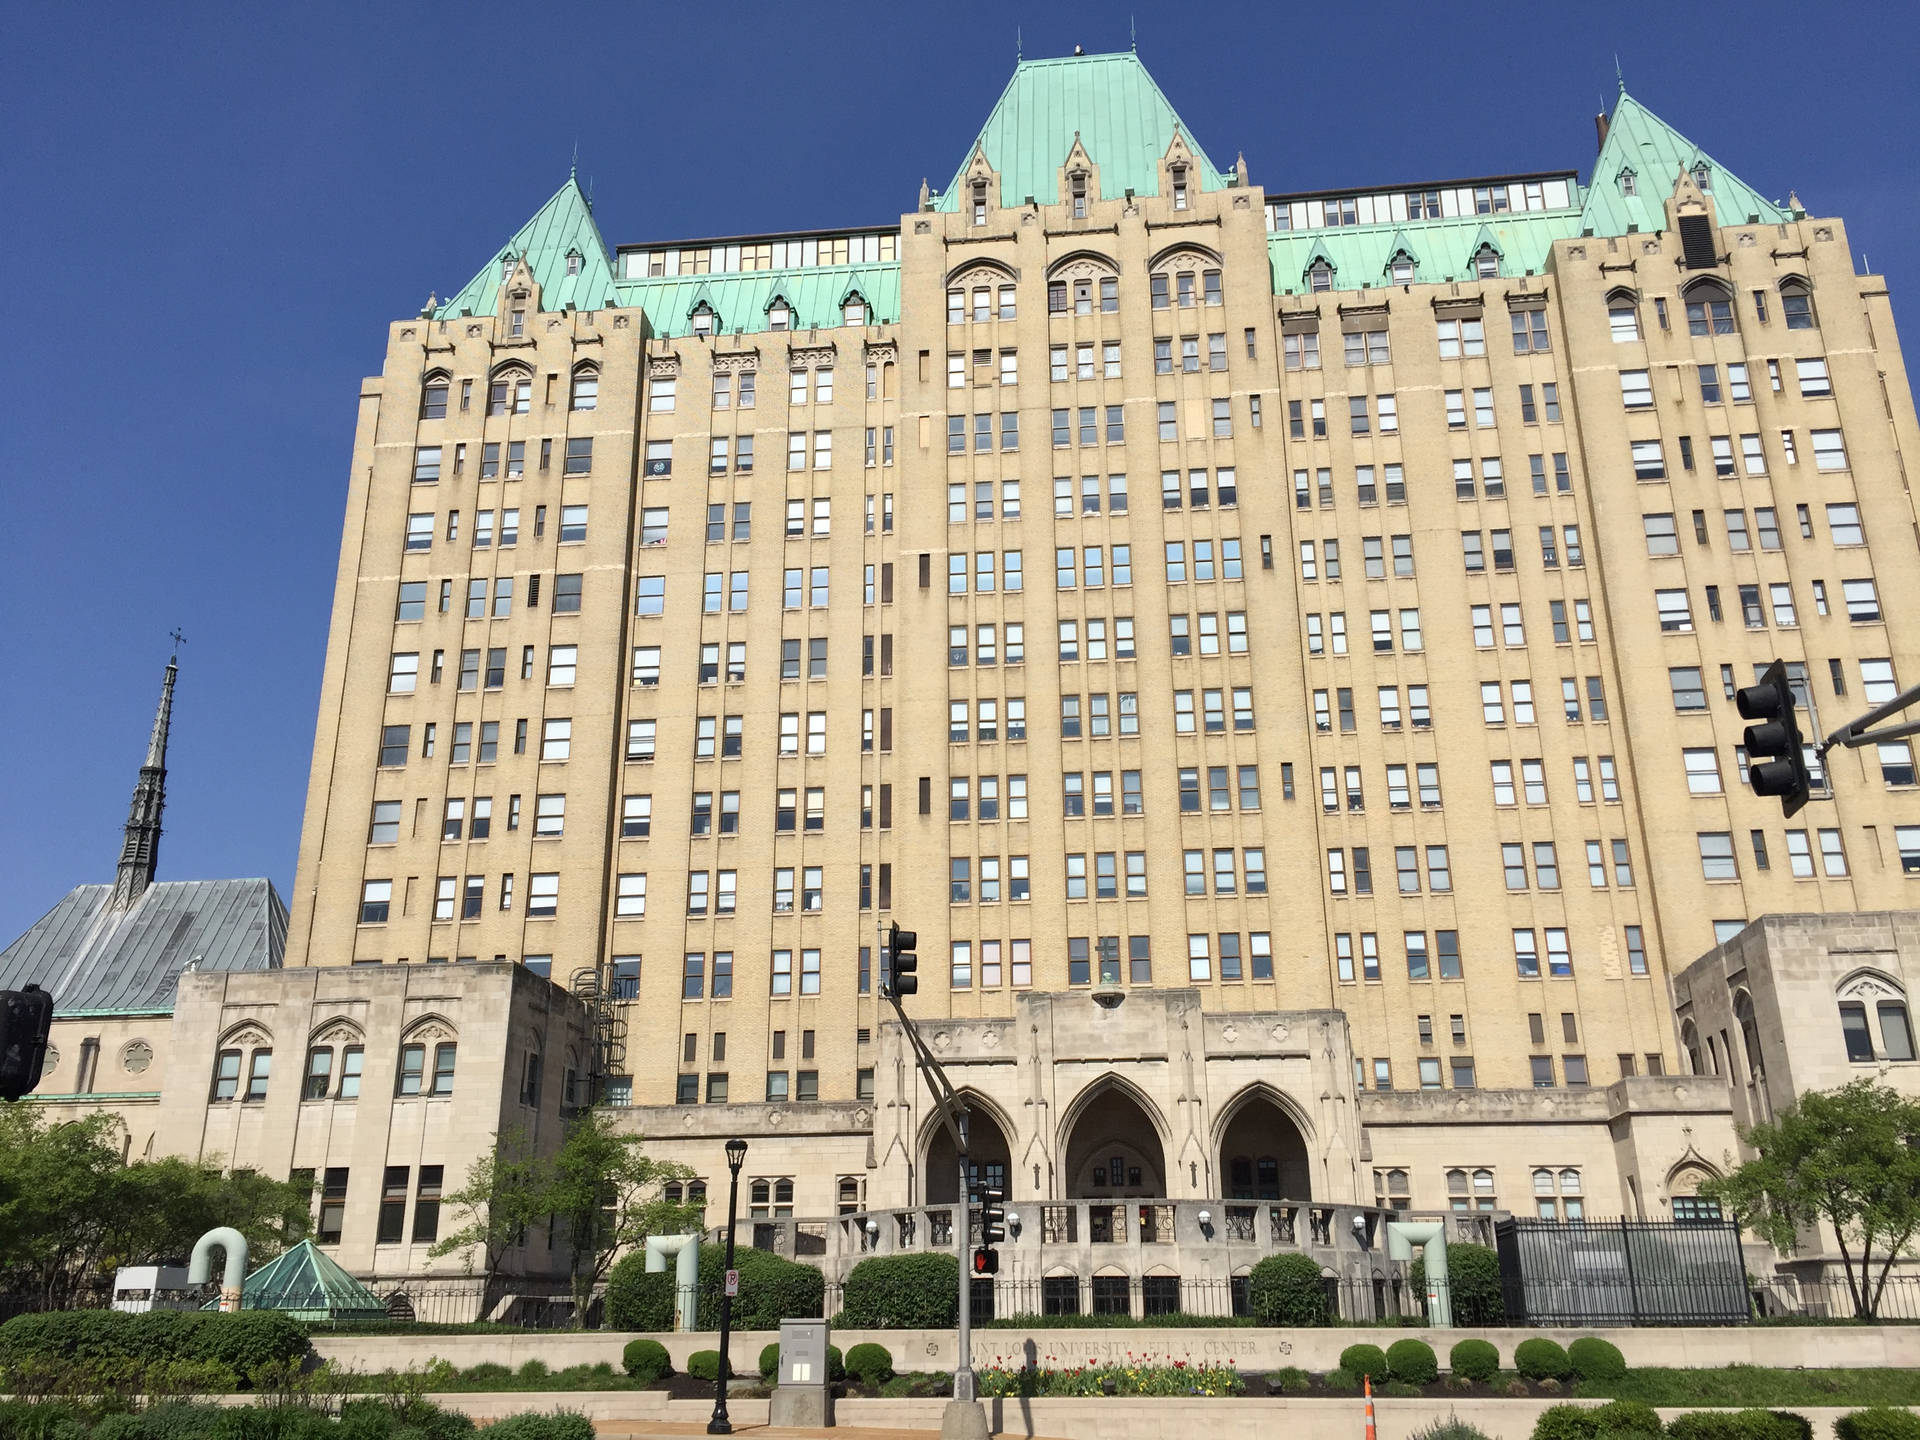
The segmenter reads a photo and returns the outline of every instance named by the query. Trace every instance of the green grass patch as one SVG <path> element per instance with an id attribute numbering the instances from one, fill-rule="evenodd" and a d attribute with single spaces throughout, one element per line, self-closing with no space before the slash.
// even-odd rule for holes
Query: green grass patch
<path id="1" fill-rule="evenodd" d="M 1633 1400 L 1659 1407 L 1703 1406 L 1754 1407 L 1920 1405 L 1920 1369 L 1777 1369 L 1736 1364 L 1722 1369 L 1632 1368 L 1619 1380 L 1580 1382 L 1572 1393 L 1582 1397 Z"/>

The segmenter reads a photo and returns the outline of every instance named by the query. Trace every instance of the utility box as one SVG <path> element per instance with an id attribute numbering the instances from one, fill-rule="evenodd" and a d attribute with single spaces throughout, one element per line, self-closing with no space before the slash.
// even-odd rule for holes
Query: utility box
<path id="1" fill-rule="evenodd" d="M 780 1328 L 778 1384 L 771 1398 L 769 1421 L 772 1426 L 819 1427 L 834 1425 L 834 1404 L 828 1376 L 830 1327 L 824 1319 L 783 1321 Z"/>

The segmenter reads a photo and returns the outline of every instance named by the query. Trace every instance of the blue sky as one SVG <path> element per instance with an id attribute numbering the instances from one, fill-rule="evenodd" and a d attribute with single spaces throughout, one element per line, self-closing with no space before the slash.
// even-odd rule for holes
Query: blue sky
<path id="1" fill-rule="evenodd" d="M 161 877 L 270 876 L 290 901 L 360 376 L 379 365 L 386 323 L 461 285 L 563 179 L 575 144 L 608 242 L 891 221 L 913 204 L 921 178 L 949 179 L 1010 72 L 1018 27 L 1029 57 L 1126 47 L 1130 6 L 996 3 L 778 7 L 731 5 L 8 5 L 0 65 L 0 192 L 10 339 L 0 356 L 0 490 L 10 526 L 0 689 L 0 944 L 20 932 L 73 883 L 109 879 L 173 626 L 185 630 Z M 1613 93 L 1615 53 L 1635 94 L 1759 189 L 1847 219 L 1856 248 L 1890 281 L 1901 317 L 1919 280 L 1919 10 L 1913 4 L 1754 4 L 1626 6 L 1592 29 L 1592 8 L 1484 3 L 1463 9 L 1379 5 L 1138 7 L 1138 50 L 1193 134 L 1222 166 L 1244 150 L 1254 182 L 1277 191 L 1591 165 L 1594 111 Z"/>

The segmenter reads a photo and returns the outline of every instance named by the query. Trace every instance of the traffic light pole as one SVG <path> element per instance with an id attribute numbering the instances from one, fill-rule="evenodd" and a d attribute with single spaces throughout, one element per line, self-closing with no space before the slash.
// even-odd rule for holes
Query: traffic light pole
<path id="1" fill-rule="evenodd" d="M 1819 746 L 1817 753 L 1822 756 L 1835 747 L 1856 748 L 1920 733 L 1920 720 L 1907 721 L 1875 731 L 1872 727 L 1920 702 L 1920 686 L 1915 686 L 1833 731 Z"/>
<path id="2" fill-rule="evenodd" d="M 988 1432 L 984 1411 L 977 1400 L 977 1380 L 971 1364 L 971 1336 L 969 1250 L 971 1224 L 969 1148 L 965 1106 L 960 1103 L 944 1070 L 904 1010 L 896 980 L 903 972 L 909 977 L 908 994 L 918 985 L 909 971 L 899 972 L 896 957 L 913 946 L 914 936 L 891 924 L 880 929 L 881 949 L 889 964 L 881 992 L 890 1004 L 934 1100 L 936 1112 L 956 1147 L 958 1188 L 954 1230 L 958 1293 L 957 1314 L 957 1347 L 953 1398 L 942 1421 L 942 1440 L 986 1440 Z"/>

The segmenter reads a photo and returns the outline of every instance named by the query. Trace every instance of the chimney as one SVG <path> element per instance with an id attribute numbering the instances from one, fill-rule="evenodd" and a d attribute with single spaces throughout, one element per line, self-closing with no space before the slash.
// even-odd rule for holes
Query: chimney
<path id="1" fill-rule="evenodd" d="M 1604 148 L 1609 129 L 1609 120 L 1604 111 L 1595 114 L 1595 124 L 1598 137 L 1599 148 Z"/>

